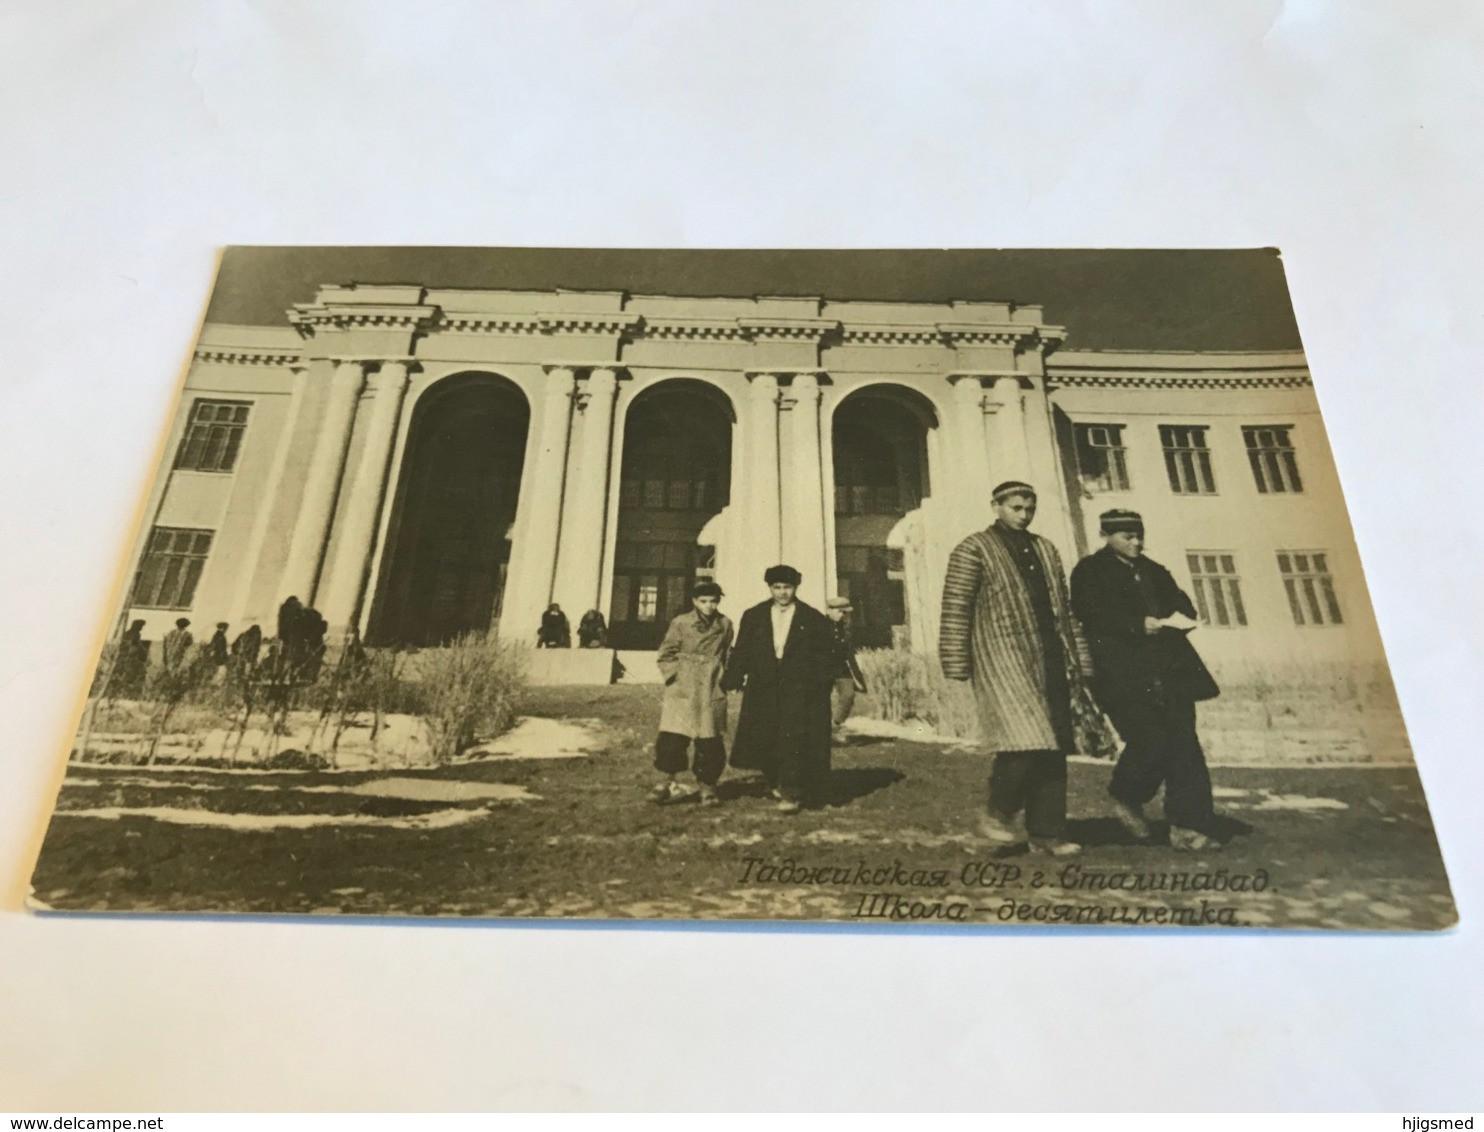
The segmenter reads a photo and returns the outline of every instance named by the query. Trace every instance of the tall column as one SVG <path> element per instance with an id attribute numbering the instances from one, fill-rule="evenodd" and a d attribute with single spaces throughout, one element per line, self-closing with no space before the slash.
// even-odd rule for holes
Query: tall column
<path id="1" fill-rule="evenodd" d="M 574 625 L 583 613 L 599 604 L 610 468 L 612 428 L 618 375 L 610 368 L 595 368 L 583 386 L 580 434 L 571 454 L 558 557 L 555 601 L 559 602 Z"/>
<path id="2" fill-rule="evenodd" d="M 1025 435 L 1032 483 L 1037 487 L 1039 495 L 1037 530 L 1056 544 L 1070 567 L 1087 549 L 1085 533 L 1078 531 L 1074 518 L 1065 470 L 1056 437 L 1054 413 L 1043 378 L 1033 378 L 1031 388 L 1023 394 Z"/>
<path id="3" fill-rule="evenodd" d="M 1030 481 L 1033 474 L 1027 440 L 1025 413 L 1020 379 L 1013 375 L 1000 375 L 995 380 L 990 402 L 998 406 L 993 419 L 992 434 L 995 440 L 995 451 L 992 466 L 996 483 L 1011 479 Z"/>
<path id="4" fill-rule="evenodd" d="M 306 364 L 294 364 L 290 403 L 269 474 L 260 494 L 261 502 L 244 555 L 232 604 L 226 616 L 236 633 L 249 612 L 252 593 L 264 561 L 263 551 L 275 513 L 286 502 L 280 488 L 307 392 L 310 374 Z"/>
<path id="5" fill-rule="evenodd" d="M 988 526 L 992 518 L 990 495 L 995 482 L 991 477 L 984 411 L 984 392 L 979 378 L 974 375 L 962 375 L 953 379 L 955 440 L 961 483 L 958 489 L 962 503 L 959 513 L 959 522 L 963 529 L 957 535 L 958 539 L 971 530 Z"/>
<path id="6" fill-rule="evenodd" d="M 336 365 L 323 419 L 300 494 L 301 503 L 279 587 L 279 599 L 297 595 L 306 605 L 312 603 L 338 487 L 342 474 L 364 376 L 363 362 L 356 360 L 343 360 Z"/>
<path id="7" fill-rule="evenodd" d="M 779 485 L 779 432 L 778 387 L 776 374 L 759 373 L 752 376 L 748 394 L 746 438 L 748 450 L 747 477 L 744 490 L 746 503 L 742 534 L 750 551 L 748 557 L 752 575 L 747 582 L 761 584 L 761 573 L 769 566 L 777 563 L 781 556 L 781 519 Z"/>
<path id="8" fill-rule="evenodd" d="M 788 446 L 790 473 L 788 489 L 782 496 L 782 559 L 800 571 L 803 577 L 799 593 L 802 599 L 820 608 L 834 587 L 825 576 L 826 564 L 824 492 L 820 427 L 820 390 L 817 378 L 813 373 L 800 373 L 794 377 L 787 402 L 790 410 L 780 418 L 780 436 Z"/>
<path id="9" fill-rule="evenodd" d="M 500 621 L 504 636 L 532 640 L 541 615 L 553 592 L 571 423 L 575 375 L 570 367 L 551 367 L 547 372 L 544 397 L 539 405 L 534 454 L 521 483 L 519 507 Z"/>
<path id="10" fill-rule="evenodd" d="M 365 437 L 339 516 L 340 533 L 334 558 L 328 566 L 318 602 L 319 609 L 333 631 L 343 631 L 356 621 L 367 577 L 404 395 L 408 385 L 408 365 L 401 361 L 384 362 L 374 382 L 375 391 Z"/>

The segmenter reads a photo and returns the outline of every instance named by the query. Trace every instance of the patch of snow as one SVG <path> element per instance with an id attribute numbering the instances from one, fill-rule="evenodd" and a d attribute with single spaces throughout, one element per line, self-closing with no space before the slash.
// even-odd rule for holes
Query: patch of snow
<path id="1" fill-rule="evenodd" d="M 1251 808 L 1264 811 L 1287 810 L 1291 811 L 1336 810 L 1344 810 L 1349 808 L 1348 804 L 1336 799 L 1295 794 L 1274 794 L 1264 790 L 1262 800 Z"/>
<path id="2" fill-rule="evenodd" d="M 447 809 L 421 815 L 398 817 L 382 817 L 360 814 L 247 814 L 167 807 L 101 807 L 90 809 L 57 811 L 57 817 L 87 817 L 105 820 L 119 820 L 125 817 L 145 817 L 166 823 L 221 828 L 243 831 L 270 831 L 280 829 L 301 829 L 334 826 L 353 826 L 427 830 L 457 826 L 488 817 L 492 811 L 485 809 Z"/>
<path id="3" fill-rule="evenodd" d="M 590 724 L 584 721 L 562 720 L 539 717 L 521 717 L 512 729 L 497 739 L 465 751 L 459 761 L 474 759 L 562 759 L 586 757 L 604 750 L 604 743 Z"/>
<path id="4" fill-rule="evenodd" d="M 369 780 L 350 787 L 332 786 L 298 787 L 299 792 L 341 793 L 415 801 L 453 802 L 490 800 L 497 801 L 522 801 L 539 800 L 539 796 L 532 793 L 522 786 L 505 784 L 423 778 L 402 778 L 395 777 Z"/>

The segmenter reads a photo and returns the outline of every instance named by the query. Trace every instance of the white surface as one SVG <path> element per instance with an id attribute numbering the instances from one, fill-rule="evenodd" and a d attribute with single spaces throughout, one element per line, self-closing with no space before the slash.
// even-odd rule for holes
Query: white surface
<path id="1" fill-rule="evenodd" d="M 227 243 L 718 246 L 1282 246 L 1291 289 L 1464 924 L 1445 936 L 747 933 L 0 918 L 0 1109 L 421 1108 L 703 1106 L 1470 1109 L 1484 1102 L 1484 902 L 1481 898 L 1481 660 L 1478 499 L 1484 300 L 1480 228 L 1484 18 L 1468 3 L 1005 4 L 613 2 L 579 4 L 10 3 L 0 10 L 0 578 L 0 864 L 21 870 L 33 815 L 51 805 L 57 760 L 158 438 L 212 278 L 214 248 Z"/>

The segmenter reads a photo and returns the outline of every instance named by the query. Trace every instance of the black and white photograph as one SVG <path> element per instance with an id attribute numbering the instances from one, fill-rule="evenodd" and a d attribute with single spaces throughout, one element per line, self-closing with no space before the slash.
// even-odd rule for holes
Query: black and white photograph
<path id="1" fill-rule="evenodd" d="M 1314 386 L 1342 376 L 1310 373 L 1278 250 L 677 250 L 239 246 L 226 249 L 127 560 L 30 890 L 35 911 L 662 921 L 825 921 L 876 927 L 1444 929 L 1457 917 L 1381 641 Z"/>

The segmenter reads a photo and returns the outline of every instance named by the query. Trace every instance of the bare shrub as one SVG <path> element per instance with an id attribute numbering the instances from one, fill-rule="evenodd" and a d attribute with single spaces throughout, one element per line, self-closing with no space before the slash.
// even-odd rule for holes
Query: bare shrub
<path id="1" fill-rule="evenodd" d="M 926 722 L 937 733 L 951 738 L 972 739 L 978 734 L 977 712 L 969 684 L 946 679 L 936 658 L 902 649 L 862 649 L 856 654 L 868 686 L 876 717 L 899 723 L 914 721 Z"/>
<path id="2" fill-rule="evenodd" d="M 430 749 L 436 762 L 445 763 L 478 740 L 493 738 L 509 728 L 515 720 L 517 696 L 524 687 L 527 659 L 525 647 L 490 635 L 471 633 L 460 636 L 446 647 L 426 651 L 419 656 L 418 673 L 423 687 L 419 714 L 428 733 Z"/>

